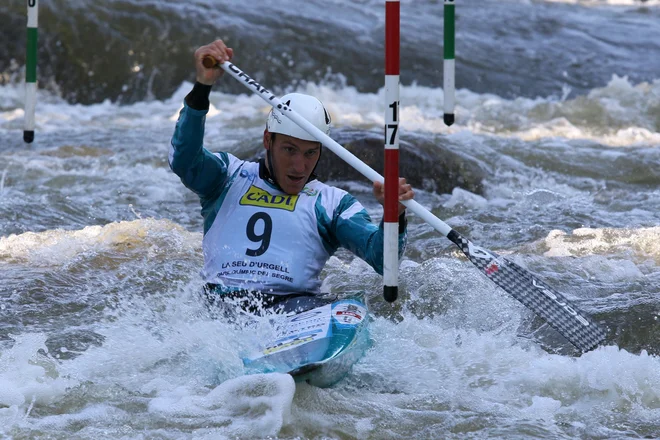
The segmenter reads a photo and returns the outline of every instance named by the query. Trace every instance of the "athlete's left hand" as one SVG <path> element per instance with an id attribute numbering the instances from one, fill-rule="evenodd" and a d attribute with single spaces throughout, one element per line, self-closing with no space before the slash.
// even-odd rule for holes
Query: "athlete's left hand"
<path id="1" fill-rule="evenodd" d="M 406 183 L 406 179 L 401 177 L 399 180 L 399 194 L 398 201 L 406 200 L 410 200 L 414 198 L 414 192 L 411 185 Z M 379 182 L 374 182 L 373 187 L 373 194 L 380 204 L 384 205 L 385 194 L 384 193 L 384 187 L 383 183 Z M 406 208 L 403 204 L 399 203 L 398 208 L 398 212 L 400 216 L 404 212 Z"/>

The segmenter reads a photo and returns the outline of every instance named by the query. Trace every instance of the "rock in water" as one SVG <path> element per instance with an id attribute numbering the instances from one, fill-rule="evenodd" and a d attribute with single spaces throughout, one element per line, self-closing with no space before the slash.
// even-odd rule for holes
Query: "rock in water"
<path id="1" fill-rule="evenodd" d="M 400 140 L 399 175 L 406 178 L 413 187 L 438 193 L 451 193 L 456 186 L 476 194 L 483 194 L 483 180 L 486 174 L 486 168 L 474 158 L 460 155 L 450 150 L 446 145 L 433 143 L 420 137 L 406 134 L 406 141 Z M 332 137 L 357 157 L 382 175 L 384 171 L 384 140 L 371 132 L 352 130 L 333 131 Z M 325 147 L 316 172 L 320 181 L 362 181 L 366 178 Z"/>

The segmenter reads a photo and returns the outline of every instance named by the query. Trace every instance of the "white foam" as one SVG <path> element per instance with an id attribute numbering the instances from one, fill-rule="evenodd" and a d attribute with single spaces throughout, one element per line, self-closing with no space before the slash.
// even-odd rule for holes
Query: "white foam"
<path id="1" fill-rule="evenodd" d="M 518 417 L 536 417 L 552 419 L 558 414 L 569 414 L 577 410 L 596 418 L 607 417 L 611 408 L 625 408 L 632 402 L 641 409 L 660 414 L 660 359 L 645 352 L 636 355 L 612 346 L 599 348 L 576 358 L 550 354 L 516 339 L 514 334 L 506 332 L 478 332 L 457 328 L 445 328 L 441 318 L 420 320 L 408 315 L 404 321 L 395 325 L 379 318 L 371 328 L 378 345 L 355 368 L 355 381 L 368 380 L 372 385 L 365 399 L 376 398 L 369 393 L 401 393 L 420 396 L 431 394 L 441 401 L 451 402 L 452 407 L 464 407 L 487 413 L 519 411 Z"/>
<path id="2" fill-rule="evenodd" d="M 306 436 L 311 432 L 331 437 L 368 435 L 374 427 L 385 436 L 382 416 L 398 428 L 391 432 L 404 436 L 430 421 L 459 417 L 463 411 L 479 416 L 546 424 L 553 429 L 569 416 L 584 424 L 593 421 L 602 426 L 610 426 L 613 407 L 625 418 L 633 416 L 646 423 L 657 417 L 660 385 L 660 360 L 643 352 L 637 355 L 608 346 L 576 358 L 548 354 L 533 343 L 517 336 L 517 328 L 524 313 L 521 306 L 475 272 L 469 263 L 448 257 L 406 266 L 402 278 L 410 295 L 397 320 L 377 316 L 370 327 L 374 345 L 346 379 L 329 391 L 298 385 L 286 374 L 243 376 L 241 352 L 262 336 L 259 326 L 243 328 L 207 318 L 197 297 L 193 296 L 194 285 L 145 297 L 127 292 L 93 329 L 104 338 L 101 345 L 90 347 L 75 358 L 45 365 L 34 361 L 36 350 L 44 349 L 45 335 L 22 335 L 12 349 L 3 350 L 0 360 L 0 391 L 0 433 L 14 428 L 41 429 L 65 435 L 82 424 L 86 436 L 98 436 L 101 428 L 110 436 L 134 438 L 138 425 L 146 436 L 157 436 L 163 420 L 168 420 L 168 433 L 190 430 L 195 438 L 249 438 Z M 78 407 L 63 414 L 47 413 L 35 418 L 25 417 L 33 401 L 59 403 L 82 399 Z M 339 283 L 347 270 L 359 272 L 360 263 L 345 264 L 333 257 L 328 268 Z M 422 317 L 414 303 L 439 304 Z M 364 289 L 364 279 L 352 275 L 349 281 Z M 137 409 L 125 410 L 135 404 Z"/>
<path id="3" fill-rule="evenodd" d="M 544 241 L 548 249 L 544 254 L 548 256 L 618 255 L 628 258 L 634 258 L 638 261 L 650 258 L 660 263 L 660 227 L 650 227 L 648 228 L 628 228 L 624 229 L 608 228 L 581 228 L 573 230 L 571 234 L 558 230 L 551 231 Z"/>
<path id="4" fill-rule="evenodd" d="M 21 423 L 29 417 L 29 409 L 35 404 L 49 405 L 62 397 L 70 385 L 75 382 L 59 375 L 54 361 L 39 352 L 39 350 L 48 351 L 45 345 L 46 335 L 39 333 L 25 333 L 11 337 L 16 341 L 11 348 L 0 351 L 0 427 L 9 427 L 16 423 Z"/>
<path id="5" fill-rule="evenodd" d="M 277 435 L 285 424 L 290 422 L 292 402 L 295 390 L 295 386 L 292 376 L 284 374 L 263 374 L 238 377 L 224 382 L 207 393 L 186 389 L 178 389 L 151 400 L 149 404 L 149 411 L 175 420 L 183 418 L 190 420 L 200 418 L 213 420 L 213 425 L 222 427 L 222 434 L 231 437 L 252 438 Z M 206 435 L 212 438 L 213 432 L 207 432 Z"/>
<path id="6" fill-rule="evenodd" d="M 478 209 L 483 208 L 488 205 L 488 201 L 483 197 L 458 187 L 457 187 L 452 190 L 452 194 L 450 199 L 441 205 L 446 208 L 453 208 L 457 206 L 464 206 L 470 208 L 474 208 Z"/>
<path id="7" fill-rule="evenodd" d="M 443 124 L 443 89 L 415 85 L 401 86 L 401 118 L 403 130 L 448 134 L 453 134 L 468 130 L 475 134 L 517 137 L 528 141 L 556 137 L 571 139 L 587 139 L 615 147 L 634 145 L 652 145 L 660 143 L 653 114 L 660 88 L 660 80 L 634 85 L 625 77 L 614 76 L 605 87 L 595 88 L 586 96 L 566 100 L 567 90 L 561 98 L 549 97 L 505 99 L 493 94 L 479 94 L 463 89 L 456 90 L 456 123 L 449 128 Z M 40 91 L 36 130 L 41 132 L 84 131 L 98 127 L 139 128 L 170 132 L 181 107 L 183 98 L 192 85 L 184 82 L 170 99 L 162 101 L 149 101 L 120 106 L 107 101 L 86 106 L 68 104 L 61 99 Z M 254 94 L 231 95 L 212 91 L 206 138 L 215 146 L 230 148 L 236 144 L 236 129 L 252 130 L 257 143 L 270 107 Z M 306 83 L 294 90 L 315 95 L 325 103 L 332 117 L 334 126 L 380 130 L 384 123 L 384 88 L 375 93 L 360 93 L 354 86 Z M 0 100 L 4 100 L 4 111 L 0 113 L 0 130 L 16 130 L 22 128 L 23 105 L 18 98 L 16 86 L 0 86 Z"/>
<path id="8" fill-rule="evenodd" d="M 160 238 L 179 240 L 181 244 L 188 247 L 191 252 L 197 252 L 201 243 L 201 235 L 197 233 L 189 233 L 179 225 L 167 220 L 139 219 L 132 221 L 113 222 L 103 226 L 89 226 L 82 229 L 73 231 L 58 229 L 36 233 L 28 232 L 17 235 L 13 234 L 5 237 L 0 237 L 0 258 L 10 260 L 24 260 L 35 266 L 60 265 L 81 254 L 92 252 L 100 252 L 134 246 L 151 245 L 156 245 L 152 240 Z"/>

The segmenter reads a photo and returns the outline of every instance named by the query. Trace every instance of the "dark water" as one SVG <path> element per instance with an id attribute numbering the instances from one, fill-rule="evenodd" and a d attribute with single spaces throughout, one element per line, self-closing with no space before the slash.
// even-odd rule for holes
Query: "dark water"
<path id="1" fill-rule="evenodd" d="M 402 5 L 401 113 L 403 172 L 418 182 L 417 201 L 476 243 L 515 260 L 568 297 L 609 330 L 605 346 L 580 356 L 563 338 L 475 270 L 454 245 L 411 214 L 409 243 L 401 268 L 401 299 L 392 307 L 381 299 L 382 278 L 345 250 L 332 257 L 323 273 L 326 292 L 366 291 L 373 317 L 370 327 L 374 345 L 347 378 L 329 390 L 294 384 L 286 375 L 244 376 L 240 354 L 268 332 L 265 326 L 246 333 L 210 317 L 199 298 L 202 226 L 198 201 L 167 168 L 167 149 L 181 103 L 193 84 L 192 51 L 218 36 L 236 48 L 236 64 L 273 91 L 297 90 L 318 96 L 332 113 L 334 139 L 358 147 L 362 160 L 376 154 L 383 123 L 383 1 L 267 2 L 82 1 L 42 1 L 40 12 L 39 81 L 36 140 L 31 146 L 22 143 L 25 5 L 15 1 L 0 6 L 0 61 L 0 436 L 16 439 L 271 438 L 660 438 L 660 8 L 658 2 L 463 2 L 457 3 L 456 124 L 448 129 L 442 122 L 442 2 L 405 0 Z M 268 108 L 228 77 L 213 90 L 206 129 L 206 147 L 249 157 L 260 151 L 259 142 Z M 371 197 L 369 184 L 328 157 L 324 165 L 328 180 L 355 193 L 377 221 L 383 213 Z"/>
<path id="2" fill-rule="evenodd" d="M 249 2 L 193 1 L 184 3 L 167 0 L 150 1 L 108 0 L 102 2 L 79 0 L 53 0 L 40 4 L 39 69 L 42 85 L 60 92 L 67 101 L 88 104 L 106 99 L 123 103 L 168 98 L 184 80 L 194 80 L 189 67 L 193 49 L 219 36 L 237 50 L 236 63 L 256 77 L 275 80 L 284 87 L 303 81 L 320 81 L 340 74 L 361 92 L 373 92 L 382 87 L 384 58 L 384 6 L 378 1 Z M 631 2 L 629 7 L 582 7 L 571 4 L 490 0 L 463 2 L 456 10 L 456 86 L 477 93 L 495 93 L 504 98 L 562 96 L 562 87 L 569 86 L 574 95 L 583 95 L 607 82 L 613 74 L 628 77 L 632 83 L 655 80 L 660 69 L 660 11 L 648 2 Z M 436 1 L 411 1 L 401 4 L 401 83 L 434 86 L 442 84 L 443 4 Z M 13 80 L 25 58 L 25 6 L 18 1 L 0 6 L 0 39 L 9 43 L 0 48 L 0 71 L 5 81 Z M 238 84 L 226 84 L 226 91 L 242 92 Z"/>

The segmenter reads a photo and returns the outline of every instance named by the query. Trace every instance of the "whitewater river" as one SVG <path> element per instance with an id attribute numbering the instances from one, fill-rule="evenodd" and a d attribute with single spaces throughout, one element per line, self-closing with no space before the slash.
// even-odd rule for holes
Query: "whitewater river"
<path id="1" fill-rule="evenodd" d="M 372 313 L 372 347 L 344 380 L 328 390 L 295 383 L 286 375 L 243 376 L 241 354 L 265 329 L 247 332 L 210 317 L 200 298 L 202 220 L 196 198 L 167 167 L 168 144 L 184 97 L 192 87 L 192 51 L 219 36 L 237 49 L 236 64 L 272 90 L 311 93 L 325 102 L 333 118 L 333 135 L 350 141 L 383 136 L 383 2 L 372 0 L 252 2 L 151 0 L 42 1 L 36 140 L 31 146 L 23 143 L 25 4 L 0 5 L 0 38 L 14 43 L 0 47 L 0 439 L 222 439 L 226 438 L 395 439 L 461 438 L 628 439 L 660 437 L 660 49 L 660 2 L 627 0 L 547 2 L 515 0 L 457 1 L 456 124 L 443 125 L 442 54 L 442 1 L 402 2 L 401 139 L 412 145 L 435 145 L 438 162 L 449 152 L 484 173 L 479 185 L 434 192 L 431 185 L 417 190 L 417 200 L 460 233 L 532 271 L 608 329 L 605 345 L 580 356 L 564 339 L 477 271 L 452 243 L 411 214 L 408 245 L 400 273 L 400 300 L 392 306 L 382 300 L 382 278 L 345 250 L 335 254 L 323 272 L 325 292 L 366 291 Z M 247 157 L 259 152 L 268 106 L 228 77 L 212 92 L 205 147 Z M 383 215 L 365 180 L 335 178 L 330 182 L 354 192 L 377 221 Z M 424 175 L 428 170 L 416 168 L 401 173 Z"/>

